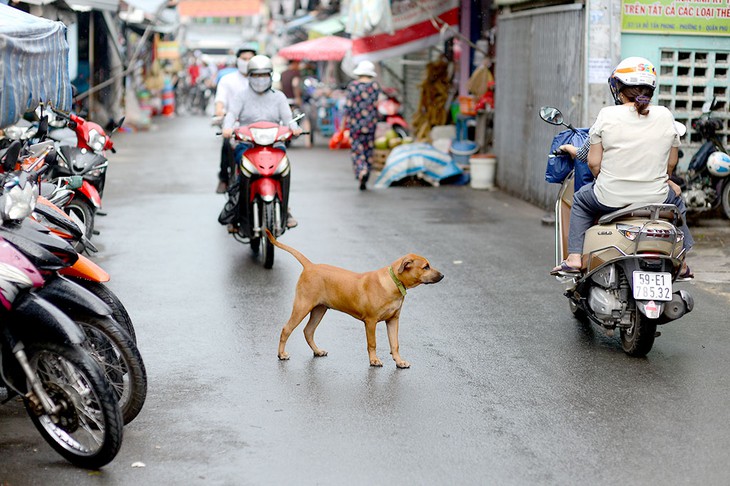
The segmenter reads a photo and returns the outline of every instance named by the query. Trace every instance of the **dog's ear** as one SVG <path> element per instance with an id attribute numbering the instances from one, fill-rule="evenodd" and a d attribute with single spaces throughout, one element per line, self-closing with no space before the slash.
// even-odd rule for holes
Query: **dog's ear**
<path id="1" fill-rule="evenodd" d="M 399 268 L 398 269 L 398 273 L 400 274 L 402 273 L 411 267 L 413 263 L 413 260 L 408 257 L 404 257 L 400 264 Z"/>

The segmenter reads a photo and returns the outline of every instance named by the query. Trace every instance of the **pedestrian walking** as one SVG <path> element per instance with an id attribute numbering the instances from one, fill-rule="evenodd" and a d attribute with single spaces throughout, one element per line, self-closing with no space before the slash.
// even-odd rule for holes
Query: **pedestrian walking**
<path id="1" fill-rule="evenodd" d="M 360 190 L 365 190 L 370 173 L 371 165 L 371 159 L 373 154 L 376 124 L 378 120 L 377 101 L 382 92 L 380 87 L 375 79 L 376 75 L 374 63 L 368 61 L 361 61 L 353 71 L 357 78 L 348 84 L 346 97 L 345 114 L 343 121 L 343 127 L 349 127 L 351 139 L 351 156 L 355 176 L 358 180 Z"/>

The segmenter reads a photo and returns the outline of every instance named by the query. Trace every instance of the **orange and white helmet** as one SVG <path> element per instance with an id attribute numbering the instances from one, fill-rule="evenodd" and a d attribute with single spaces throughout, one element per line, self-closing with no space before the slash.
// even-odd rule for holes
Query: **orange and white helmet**
<path id="1" fill-rule="evenodd" d="M 655 89 L 657 81 L 656 69 L 650 61 L 641 57 L 630 57 L 621 61 L 616 67 L 609 78 L 608 83 L 614 100 L 617 105 L 621 104 L 618 97 L 620 90 L 623 86 L 646 86 Z"/>

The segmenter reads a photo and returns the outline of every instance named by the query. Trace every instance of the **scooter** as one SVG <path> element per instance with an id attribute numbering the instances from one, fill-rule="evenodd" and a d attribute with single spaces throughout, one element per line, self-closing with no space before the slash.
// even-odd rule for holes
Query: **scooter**
<path id="1" fill-rule="evenodd" d="M 716 132 L 722 128 L 722 122 L 718 119 L 712 117 L 712 112 L 718 106 L 714 97 L 712 101 L 704 104 L 702 116 L 692 122 L 692 126 L 702 137 L 704 142 L 692 158 L 686 170 L 682 173 L 677 173 L 671 178 L 682 188 L 682 195 L 689 213 L 700 213 L 715 209 L 721 208 L 725 217 L 730 219 L 730 177 L 730 157 Z"/>
<path id="2" fill-rule="evenodd" d="M 33 423 L 46 442 L 61 455 L 76 466 L 97 470 L 112 461 L 121 447 L 123 432 L 122 418 L 116 397 L 98 364 L 85 351 L 86 336 L 81 328 L 60 310 L 31 290 L 45 284 L 42 276 L 28 260 L 11 245 L 0 238 L 0 386 L 7 390 L 6 402 L 16 396 L 20 396 Z"/>
<path id="3" fill-rule="evenodd" d="M 632 356 L 644 356 L 650 351 L 657 336 L 657 326 L 678 319 L 693 310 L 694 300 L 688 291 L 675 289 L 674 284 L 680 272 L 685 255 L 679 210 L 673 205 L 636 203 L 603 216 L 586 232 L 583 250 L 584 270 L 578 274 L 563 273 L 556 278 L 564 284 L 571 312 L 579 320 L 592 323 L 602 328 L 611 337 L 618 328 L 623 351 Z M 567 236 L 574 189 L 572 172 L 563 180 L 555 206 L 556 229 L 555 234 L 556 251 L 554 264 L 559 265 L 567 256 Z M 540 117 L 549 124 L 571 127 L 563 121 L 562 113 L 554 107 L 544 107 L 540 109 Z"/>
<path id="4" fill-rule="evenodd" d="M 269 269 L 273 267 L 274 259 L 274 246 L 265 235 L 266 228 L 277 238 L 286 231 L 287 209 L 289 190 L 290 163 L 286 151 L 285 143 L 292 139 L 293 133 L 288 127 L 269 122 L 258 122 L 236 128 L 232 138 L 239 143 L 246 143 L 249 147 L 243 153 L 242 159 L 236 162 L 235 182 L 228 191 L 232 196 L 224 209 L 225 214 L 238 216 L 237 220 L 226 220 L 222 212 L 219 223 L 233 223 L 235 230 L 231 234 L 239 241 L 249 244 L 254 253 L 261 253 L 265 268 Z M 231 210 L 237 205 L 238 211 Z"/>
<path id="5" fill-rule="evenodd" d="M 397 91 L 393 88 L 384 88 L 383 92 L 386 98 L 377 102 L 377 109 L 380 115 L 389 126 L 401 138 L 405 138 L 409 136 L 409 124 L 403 117 L 401 111 L 401 103 L 397 96 Z"/>
<path id="6" fill-rule="evenodd" d="M 43 226 L 26 217 L 35 207 L 32 179 L 38 179 L 34 173 L 21 172 L 3 175 L 3 185 L 5 191 L 0 198 L 0 215 L 2 219 L 0 234 L 28 258 L 44 277 L 44 284 L 36 290 L 37 294 L 66 312 L 87 335 L 84 347 L 88 352 L 102 367 L 106 377 L 118 399 L 125 425 L 139 414 L 146 398 L 147 380 L 143 361 L 134 341 L 121 324 L 114 320 L 111 308 L 98 296 L 81 285 L 61 275 L 59 271 L 75 266 L 77 272 L 81 267 L 86 278 L 93 279 L 97 275 L 93 271 L 94 264 L 89 261 L 84 265 L 76 265 L 80 257 L 69 243 L 56 236 Z M 57 219 L 54 213 L 46 212 L 45 219 L 56 223 L 58 233 L 78 234 L 82 229 L 74 223 Z"/>

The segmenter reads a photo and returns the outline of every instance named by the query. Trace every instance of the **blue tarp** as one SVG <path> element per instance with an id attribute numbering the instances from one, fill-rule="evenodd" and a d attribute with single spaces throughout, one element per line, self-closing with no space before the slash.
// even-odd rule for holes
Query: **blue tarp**
<path id="1" fill-rule="evenodd" d="M 439 185 L 441 181 L 447 178 L 461 175 L 463 171 L 453 161 L 451 155 L 443 153 L 427 143 L 412 143 L 395 147 L 389 155 L 380 175 L 374 184 L 375 189 L 387 187 L 396 182 L 411 176 L 415 176 L 435 186 Z"/>
<path id="2" fill-rule="evenodd" d="M 0 3 L 0 128 L 15 123 L 27 111 L 33 110 L 40 101 L 49 102 L 60 109 L 69 110 L 71 105 L 71 86 L 69 77 L 68 60 L 69 47 L 66 38 L 66 28 L 63 23 L 40 18 Z"/>

